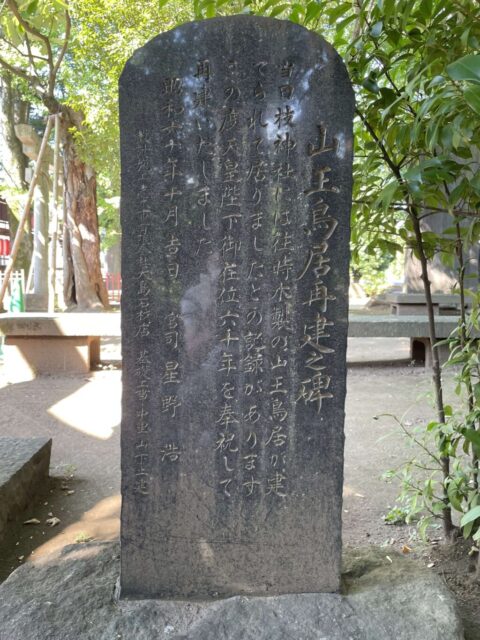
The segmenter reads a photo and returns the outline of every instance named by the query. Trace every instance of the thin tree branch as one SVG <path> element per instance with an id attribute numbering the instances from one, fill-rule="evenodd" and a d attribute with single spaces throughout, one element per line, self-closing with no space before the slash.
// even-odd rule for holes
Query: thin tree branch
<path id="1" fill-rule="evenodd" d="M 383 143 L 379 138 L 376 133 L 361 111 L 357 107 L 355 110 L 356 113 L 360 118 L 362 122 L 371 136 L 374 140 L 379 148 L 385 161 L 392 171 L 397 179 L 404 183 L 397 165 L 395 164 L 388 151 Z"/>
<path id="2" fill-rule="evenodd" d="M 53 69 L 50 75 L 49 82 L 49 94 L 53 96 L 53 92 L 59 67 L 64 57 L 67 50 L 70 36 L 71 28 L 71 20 L 70 15 L 68 9 L 66 9 L 65 14 L 65 19 L 66 23 L 64 41 Z"/>
<path id="3" fill-rule="evenodd" d="M 383 60 L 379 56 L 375 56 L 376 60 L 381 64 L 383 72 L 385 76 L 390 83 L 397 97 L 402 98 L 405 102 L 407 108 L 410 112 L 416 119 L 417 113 L 411 105 L 409 100 L 401 90 L 397 86 L 390 74 Z M 375 40 L 374 44 L 376 51 L 380 50 L 377 42 Z"/>
<path id="4" fill-rule="evenodd" d="M 32 70 L 36 77 L 40 80 L 40 76 L 38 72 L 37 71 L 30 44 L 30 41 L 28 37 L 27 33 L 25 33 L 25 40 L 26 46 L 28 53 L 28 57 L 30 64 Z"/>
<path id="5" fill-rule="evenodd" d="M 12 47 L 17 53 L 23 57 L 30 58 L 30 56 L 33 58 L 48 62 L 47 58 L 40 56 L 36 55 L 32 53 L 31 54 L 23 52 L 20 48 L 16 46 L 11 42 L 2 36 L 0 34 L 0 40 L 6 44 L 8 46 Z"/>
<path id="6" fill-rule="evenodd" d="M 438 213 L 449 213 L 455 216 L 471 217 L 476 218 L 480 218 L 480 211 L 472 211 L 459 209 L 455 209 L 449 210 L 441 208 L 430 206 L 419 206 L 420 209 L 427 210 L 427 213 L 419 215 L 419 220 Z"/>
<path id="7" fill-rule="evenodd" d="M 36 91 L 37 91 L 40 97 L 43 98 L 45 91 L 43 87 L 39 82 L 38 78 L 29 74 L 24 70 L 16 66 L 9 63 L 2 58 L 0 58 L 0 66 L 2 67 L 12 74 L 17 76 L 27 81 L 32 87 Z"/>
<path id="8" fill-rule="evenodd" d="M 415 208 L 427 211 L 417 217 L 420 220 L 439 213 L 448 213 L 454 216 L 459 216 L 476 218 L 480 218 L 480 211 L 474 211 L 459 209 L 455 209 L 449 210 L 444 208 L 417 204 Z M 406 205 L 403 203 L 394 202 L 389 205 L 393 209 L 408 212 Z M 372 205 L 374 204 L 370 201 L 359 199 L 353 199 L 351 203 L 358 204 Z"/>
<path id="9" fill-rule="evenodd" d="M 369 133 L 379 148 L 386 163 L 396 178 L 404 194 L 407 212 L 412 224 L 421 266 L 421 277 L 423 281 L 427 310 L 434 387 L 438 420 L 440 424 L 445 424 L 446 420 L 443 396 L 443 389 L 438 351 L 435 347 L 437 340 L 436 335 L 434 311 L 431 287 L 428 271 L 428 263 L 425 251 L 417 206 L 412 200 L 407 185 L 404 180 L 398 165 L 394 162 L 385 146 L 378 136 L 373 128 L 357 107 L 356 112 Z M 443 515 L 443 523 L 445 538 L 450 539 L 453 529 L 451 511 L 446 484 L 450 476 L 450 460 L 448 454 L 444 455 L 440 449 L 440 456 L 444 480 L 443 497 L 444 506 Z M 442 447 L 449 437 L 442 435 Z"/>
<path id="10" fill-rule="evenodd" d="M 42 41 L 45 45 L 47 51 L 48 63 L 50 69 L 53 69 L 53 58 L 51 45 L 48 37 L 42 33 L 22 17 L 18 6 L 15 0 L 6 0 L 7 5 L 14 15 L 18 22 L 25 30 L 33 36 Z"/>
<path id="11" fill-rule="evenodd" d="M 395 417 L 394 419 L 400 427 L 403 432 L 408 439 L 416 444 L 419 448 L 423 449 L 430 458 L 432 458 L 441 468 L 441 460 L 433 453 L 418 439 L 406 428 L 402 421 Z"/>

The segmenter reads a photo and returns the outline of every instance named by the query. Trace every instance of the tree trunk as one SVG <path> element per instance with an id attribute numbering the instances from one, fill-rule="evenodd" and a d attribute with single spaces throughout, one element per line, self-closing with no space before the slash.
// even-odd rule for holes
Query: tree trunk
<path id="1" fill-rule="evenodd" d="M 9 223 L 11 236 L 14 236 L 18 227 L 18 221 L 21 210 L 21 200 L 18 196 L 28 188 L 25 178 L 25 171 L 28 161 L 22 150 L 22 145 L 15 133 L 15 126 L 16 122 L 15 113 L 21 112 L 22 103 L 12 86 L 10 77 L 6 72 L 0 79 L 0 135 L 2 143 L 0 174 L 0 184 L 8 188 L 2 194 L 9 208 Z M 27 275 L 31 260 L 33 248 L 31 234 L 27 232 L 24 236 L 16 263 L 18 269 L 24 269 Z"/>
<path id="2" fill-rule="evenodd" d="M 62 107 L 62 140 L 64 171 L 64 196 L 66 200 L 66 218 L 64 222 L 64 240 L 63 244 L 64 260 L 64 300 L 69 309 L 75 308 L 80 311 L 108 309 L 108 294 L 101 274 L 100 255 L 100 240 L 98 228 L 96 197 L 96 177 L 95 170 L 84 162 L 78 153 L 72 131 L 82 127 L 82 115 L 68 108 Z"/>

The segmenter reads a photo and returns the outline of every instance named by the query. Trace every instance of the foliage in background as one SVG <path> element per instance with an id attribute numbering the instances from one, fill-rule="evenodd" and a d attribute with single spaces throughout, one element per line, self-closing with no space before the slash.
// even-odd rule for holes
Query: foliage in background
<path id="1" fill-rule="evenodd" d="M 364 164 L 364 179 L 357 192 L 356 222 L 361 232 L 371 233 L 369 227 L 372 223 L 380 229 L 380 234 L 389 233 L 380 220 L 393 221 L 396 215 L 403 216 L 404 223 L 399 229 L 399 236 L 420 260 L 429 317 L 430 343 L 436 345 L 435 323 L 426 263 L 438 251 L 453 255 L 459 249 L 457 259 L 463 260 L 465 234 L 469 233 L 471 243 L 478 240 L 477 212 L 480 190 L 476 180 L 479 134 L 472 125 L 475 111 L 465 95 L 467 89 L 462 83 L 462 65 L 480 62 L 476 54 L 480 29 L 478 6 L 466 1 L 461 8 L 456 3 L 444 1 L 367 2 L 358 8 L 359 25 L 358 36 L 346 53 L 352 79 L 359 87 L 357 102 L 358 127 L 357 142 Z M 421 497 L 433 514 L 442 516 L 445 537 L 453 535 L 451 489 L 457 477 L 456 441 L 452 431 L 449 407 L 444 405 L 438 350 L 433 349 L 432 361 L 437 420 L 426 429 L 434 431 L 434 459 L 441 469 L 439 485 L 433 490 L 438 476 L 428 477 L 414 496 Z M 444 211 L 451 214 L 456 233 L 451 238 L 429 232 L 421 222 L 433 211 Z M 464 233 L 461 229 L 460 220 L 468 216 L 474 221 Z"/>
<path id="2" fill-rule="evenodd" d="M 415 243 L 412 225 L 406 221 L 406 193 L 421 213 L 428 213 L 428 206 L 446 210 L 474 208 L 480 193 L 480 180 L 471 171 L 472 151 L 479 134 L 474 125 L 475 108 L 480 109 L 479 88 L 469 80 L 450 76 L 446 67 L 478 48 L 479 8 L 475 1 L 416 0 L 324 1 L 285 2 L 281 0 L 256 1 L 194 0 L 146 1 L 112 0 L 71 0 L 73 25 L 72 46 L 64 76 L 65 91 L 71 105 L 84 111 L 89 128 L 84 147 L 98 170 L 101 197 L 108 198 L 119 195 L 117 84 L 123 65 L 134 50 L 159 33 L 189 20 L 239 13 L 249 13 L 290 20 L 318 31 L 333 44 L 345 59 L 356 90 L 358 108 L 371 130 L 358 117 L 355 126 L 356 145 L 354 206 L 352 217 L 352 247 L 354 260 L 361 246 L 389 255 Z M 378 143 L 372 137 L 372 131 L 378 136 L 392 160 L 400 169 L 403 185 L 392 172 Z M 424 233 L 423 239 L 429 256 L 439 247 L 438 240 Z M 444 182 L 460 186 L 449 196 L 445 193 Z"/>
<path id="3" fill-rule="evenodd" d="M 384 253 L 377 247 L 369 248 L 369 252 L 365 251 L 360 251 L 352 258 L 350 266 L 351 278 L 351 282 L 360 284 L 367 296 L 373 296 L 378 294 L 388 287 L 386 271 L 392 263 L 394 259 L 391 255 Z"/>
<path id="4" fill-rule="evenodd" d="M 72 0 L 69 4 L 72 21 L 71 41 L 60 79 L 62 97 L 71 107 L 84 113 L 87 127 L 76 138 L 86 158 L 98 171 L 101 198 L 111 198 L 119 195 L 117 84 L 122 68 L 133 51 L 158 34 L 188 20 L 240 13 L 249 13 L 290 20 L 318 31 L 333 44 L 345 59 L 356 90 L 358 107 L 401 170 L 410 195 L 421 208 L 430 205 L 452 210 L 457 204 L 465 205 L 480 194 L 480 178 L 472 176 L 462 163 L 470 163 L 478 131 L 474 126 L 474 113 L 480 111 L 480 94 L 475 71 L 465 74 L 461 68 L 448 73 L 447 66 L 478 49 L 479 9 L 475 0 L 452 1 L 438 0 L 304 1 L 300 2 L 236 0 Z M 365 244 L 386 254 L 398 251 L 404 242 L 415 244 L 408 224 L 399 227 L 398 222 L 405 220 L 404 192 L 385 161 L 381 150 L 363 123 L 356 119 L 355 184 L 352 243 L 354 255 Z M 46 20 L 40 12 L 61 12 L 64 2 L 28 2 L 33 20 Z M 460 173 L 465 180 L 450 198 L 445 196 L 441 183 L 455 181 Z M 428 250 L 437 247 L 427 235 Z M 57 21 L 52 13 L 52 26 Z"/>
<path id="5" fill-rule="evenodd" d="M 112 199 L 118 198 L 120 189 L 119 140 L 118 111 L 118 81 L 124 65 L 133 52 L 158 34 L 192 18 L 191 3 L 180 1 L 170 2 L 155 0 L 132 1 L 128 0 L 71 0 L 70 5 L 72 16 L 72 42 L 63 80 L 68 103 L 74 108 L 84 112 L 86 125 L 81 142 L 84 155 L 96 167 L 98 174 L 98 193 L 101 210 L 100 222 L 105 232 L 102 244 L 106 248 L 118 240 L 120 230 L 118 208 L 112 205 Z"/>
<path id="6" fill-rule="evenodd" d="M 421 535 L 425 540 L 429 528 L 441 519 L 444 503 L 442 492 L 445 485 L 439 451 L 449 456 L 451 464 L 446 486 L 449 504 L 457 515 L 456 520 L 463 536 L 470 539 L 480 548 L 480 504 L 479 481 L 480 432 L 478 428 L 480 421 L 480 356 L 477 337 L 480 333 L 480 295 L 476 292 L 468 291 L 472 307 L 470 312 L 465 315 L 465 321 L 443 344 L 450 346 L 450 356 L 445 367 L 455 367 L 454 372 L 456 403 L 445 406 L 446 418 L 445 424 L 434 420 L 425 425 L 416 426 L 392 416 L 414 453 L 410 459 L 384 475 L 389 482 L 393 479 L 399 482 L 401 489 L 395 507 L 386 515 L 386 521 L 416 522 Z"/>
<path id="7" fill-rule="evenodd" d="M 100 265 L 100 246 L 96 198 L 96 168 L 89 163 L 82 142 L 83 133 L 88 126 L 85 121 L 85 113 L 73 107 L 65 90 L 64 71 L 71 56 L 72 42 L 72 23 L 68 1 L 58 0 L 32 0 L 28 3 L 17 0 L 4 0 L 0 8 L 0 71 L 4 77 L 15 77 L 25 92 L 24 99 L 28 99 L 43 116 L 55 116 L 62 155 L 63 173 L 63 196 L 65 213 L 63 225 L 63 299 L 66 307 L 80 310 L 108 308 L 108 296 L 102 276 Z M 12 113 L 7 121 L 12 126 Z"/>

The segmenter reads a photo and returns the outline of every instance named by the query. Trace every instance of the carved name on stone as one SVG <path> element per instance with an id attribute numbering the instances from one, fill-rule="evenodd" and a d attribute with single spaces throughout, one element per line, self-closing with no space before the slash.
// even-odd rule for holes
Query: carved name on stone
<path id="1" fill-rule="evenodd" d="M 340 586 L 341 512 L 351 177 L 353 93 L 341 59 L 322 38 L 292 23 L 242 16 L 187 24 L 152 40 L 128 61 L 120 82 L 122 166 L 124 400 L 122 430 L 122 593 L 124 597 L 212 597 L 243 593 L 334 591 Z"/>

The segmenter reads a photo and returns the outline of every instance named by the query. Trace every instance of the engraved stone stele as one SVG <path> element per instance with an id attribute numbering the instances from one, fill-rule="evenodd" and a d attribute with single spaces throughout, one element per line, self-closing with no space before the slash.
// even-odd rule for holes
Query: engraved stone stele
<path id="1" fill-rule="evenodd" d="M 186 24 L 150 41 L 130 58 L 120 80 L 121 155 L 122 159 L 123 297 L 122 308 L 123 360 L 121 594 L 127 598 L 211 598 L 231 595 L 337 591 L 340 575 L 349 236 L 351 186 L 353 94 L 342 59 L 321 37 L 293 23 L 248 16 L 236 16 Z"/>
<path id="2" fill-rule="evenodd" d="M 443 262 L 441 253 L 436 253 L 428 263 L 428 272 L 432 292 L 439 294 L 450 294 L 457 287 L 458 279 L 458 258 L 456 258 L 452 266 L 448 265 Z M 405 275 L 404 288 L 405 293 L 424 293 L 424 286 L 421 274 L 421 265 L 411 249 L 407 249 L 405 255 L 404 271 Z M 468 287 L 476 290 L 479 285 L 479 260 L 480 254 L 478 246 L 472 245 L 464 256 L 465 274 Z M 422 229 L 427 232 L 432 232 L 440 236 L 448 237 L 448 232 L 444 233 L 451 227 L 451 216 L 446 212 L 434 213 L 430 212 L 427 218 L 422 219 Z M 468 221 L 463 223 L 463 226 L 468 226 Z"/>

